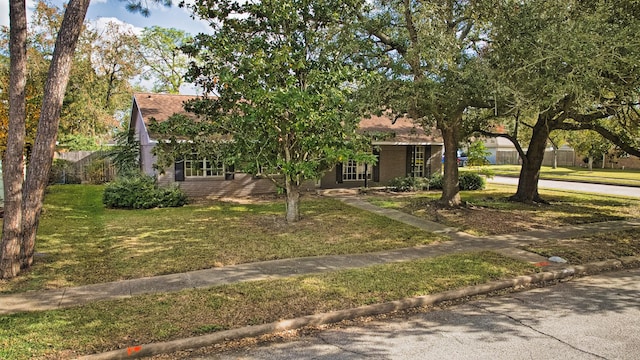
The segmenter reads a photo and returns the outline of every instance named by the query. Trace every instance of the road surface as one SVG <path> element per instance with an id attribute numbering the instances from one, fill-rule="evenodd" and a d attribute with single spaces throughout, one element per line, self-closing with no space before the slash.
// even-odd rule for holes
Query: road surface
<path id="1" fill-rule="evenodd" d="M 446 309 L 416 314 L 404 317 L 371 322 L 356 326 L 324 331 L 294 341 L 247 348 L 232 352 L 195 355 L 190 359 L 350 359 L 563 359 L 640 359 L 640 270 L 627 270 L 583 278 L 553 286 L 476 301 Z"/>
<path id="2" fill-rule="evenodd" d="M 587 183 L 550 180 L 539 180 L 538 187 L 542 188 L 577 191 L 604 194 L 640 198 L 640 188 L 625 186 L 607 185 Z M 518 178 L 510 177 L 495 176 L 494 178 L 488 180 L 488 182 L 500 184 L 517 185 L 518 183 Z"/>

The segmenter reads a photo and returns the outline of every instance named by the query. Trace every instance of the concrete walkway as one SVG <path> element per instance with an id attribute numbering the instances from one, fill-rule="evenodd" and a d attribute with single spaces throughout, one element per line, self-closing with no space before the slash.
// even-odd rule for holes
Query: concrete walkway
<path id="1" fill-rule="evenodd" d="M 570 226 L 552 230 L 539 230 L 499 236 L 477 237 L 396 210 L 379 208 L 354 196 L 339 198 L 347 204 L 415 226 L 426 231 L 446 234 L 452 241 L 409 248 L 363 254 L 322 256 L 279 260 L 228 266 L 174 274 L 51 290 L 27 292 L 0 296 L 0 315 L 26 311 L 48 310 L 85 304 L 94 301 L 132 297 L 136 295 L 166 292 L 176 292 L 184 289 L 208 287 L 239 282 L 281 278 L 289 276 L 317 273 L 432 257 L 455 253 L 485 250 L 493 250 L 518 259 L 535 263 L 546 260 L 541 256 L 517 249 L 519 246 L 546 239 L 561 239 L 587 235 L 599 232 L 609 232 L 640 227 L 640 221 L 615 221 L 602 223 Z"/>

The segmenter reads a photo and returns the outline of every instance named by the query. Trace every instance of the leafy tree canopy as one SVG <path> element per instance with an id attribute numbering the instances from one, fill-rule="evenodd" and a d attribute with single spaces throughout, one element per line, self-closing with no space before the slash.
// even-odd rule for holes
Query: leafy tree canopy
<path id="1" fill-rule="evenodd" d="M 640 85 L 640 67 L 636 66 L 640 53 L 640 41 L 637 34 L 640 29 L 640 21 L 636 15 L 640 9 L 640 1 L 607 1 L 603 0 L 558 2 L 547 0 L 518 1 L 504 0 L 496 3 L 488 33 L 491 51 L 487 53 L 498 90 L 497 102 L 516 118 L 513 134 L 495 134 L 508 137 L 514 141 L 521 135 L 518 125 L 528 127 L 531 135 L 526 141 L 528 150 L 519 149 L 523 164 L 518 190 L 512 199 L 520 201 L 541 201 L 537 189 L 538 176 L 547 142 L 555 130 L 593 130 L 631 154 L 640 154 L 637 139 L 638 102 Z"/>
<path id="2" fill-rule="evenodd" d="M 187 109 L 201 116 L 199 121 L 189 121 L 188 117 L 157 127 L 155 131 L 168 134 L 180 130 L 191 139 L 190 145 L 202 149 L 210 143 L 210 134 L 229 135 L 233 141 L 215 142 L 216 152 L 225 146 L 225 157 L 245 170 L 254 173 L 278 174 L 269 178 L 285 189 L 287 197 L 287 221 L 296 221 L 299 217 L 298 202 L 299 188 L 303 181 L 318 178 L 337 163 L 349 159 L 372 162 L 373 158 L 361 151 L 367 145 L 356 132 L 360 117 L 353 109 L 350 97 L 363 79 L 357 68 L 347 61 L 347 53 L 338 40 L 341 29 L 339 23 L 346 23 L 354 13 L 355 3 L 335 0 L 308 1 L 294 0 L 279 1 L 271 0 L 244 3 L 200 0 L 192 6 L 193 10 L 216 27 L 214 35 L 199 34 L 192 43 L 184 47 L 187 53 L 197 59 L 189 70 L 188 79 L 214 95 L 188 103 Z M 165 144 L 163 152 L 160 146 L 159 158 L 169 159 L 165 165 L 175 158 L 177 154 L 166 151 L 170 144 Z"/>
<path id="3" fill-rule="evenodd" d="M 182 30 L 152 26 L 144 29 L 140 37 L 140 48 L 137 53 L 146 69 L 142 74 L 144 79 L 149 80 L 154 79 L 153 92 L 179 93 L 180 87 L 184 81 L 184 76 L 188 68 L 189 60 L 187 56 L 181 51 L 181 47 L 185 46 L 190 43 L 192 37 Z"/>
<path id="4" fill-rule="evenodd" d="M 372 110 L 384 111 L 390 110 L 399 115 L 408 115 L 428 131 L 435 125 L 442 133 L 445 149 L 444 180 L 442 196 L 440 202 L 446 205 L 456 206 L 461 203 L 459 195 L 456 150 L 459 144 L 467 135 L 467 112 L 473 107 L 492 107 L 492 92 L 485 70 L 484 53 L 489 50 L 485 36 L 487 24 L 485 13 L 491 9 L 490 1 L 472 1 L 423 2 L 404 0 L 368 2 L 368 10 L 359 14 L 354 30 L 358 39 L 355 60 L 380 73 L 380 81 L 363 93 L 363 98 L 372 106 Z"/>

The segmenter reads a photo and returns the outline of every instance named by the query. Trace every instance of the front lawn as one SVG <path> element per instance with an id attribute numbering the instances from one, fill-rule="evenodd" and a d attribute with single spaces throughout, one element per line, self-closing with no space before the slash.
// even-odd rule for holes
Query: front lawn
<path id="1" fill-rule="evenodd" d="M 368 201 L 379 206 L 397 209 L 429 220 L 445 224 L 475 235 L 490 235 L 505 234 L 537 229 L 547 229 L 567 225 L 627 219 L 640 217 L 640 200 L 628 198 L 540 189 L 541 196 L 550 203 L 549 205 L 537 204 L 526 204 L 508 201 L 508 197 L 515 193 L 515 187 L 506 185 L 487 184 L 487 189 L 480 191 L 461 191 L 461 199 L 466 202 L 466 206 L 456 209 L 443 209 L 435 204 L 441 193 L 436 191 L 407 194 L 379 193 L 371 193 L 367 197 Z"/>
<path id="2" fill-rule="evenodd" d="M 37 237 L 35 264 L 32 269 L 12 281 L 0 281 L 0 293 L 74 286 L 187 271 L 220 266 L 276 259 L 321 255 L 361 253 L 415 246 L 445 240 L 442 236 L 430 234 L 410 226 L 348 206 L 337 200 L 310 196 L 302 198 L 302 221 L 289 227 L 284 221 L 284 202 L 279 199 L 248 204 L 217 202 L 200 203 L 180 208 L 169 208 L 146 210 L 121 210 L 105 209 L 101 202 L 103 187 L 86 185 L 66 185 L 49 187 Z"/>
<path id="3" fill-rule="evenodd" d="M 534 266 L 490 252 L 481 252 L 446 256 L 409 262 L 380 265 L 365 268 L 271 280 L 242 283 L 202 289 L 187 290 L 176 293 L 137 296 L 129 299 L 98 302 L 75 308 L 0 316 L 0 359 L 11 360 L 39 358 L 65 359 L 88 353 L 105 351 L 148 343 L 187 337 L 250 325 L 262 324 L 289 318 L 350 308 L 439 292 L 535 272 Z"/>

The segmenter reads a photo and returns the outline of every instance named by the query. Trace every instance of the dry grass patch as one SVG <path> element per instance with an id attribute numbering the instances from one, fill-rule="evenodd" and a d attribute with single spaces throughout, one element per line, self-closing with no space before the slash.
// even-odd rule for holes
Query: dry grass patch
<path id="1" fill-rule="evenodd" d="M 397 196 L 387 193 L 375 194 L 368 197 L 369 201 L 377 205 L 397 209 L 433 221 L 445 224 L 475 235 L 493 235 L 513 233 L 537 229 L 549 229 L 561 226 L 636 218 L 640 217 L 640 200 L 627 198 L 541 189 L 539 194 L 551 204 L 525 204 L 508 201 L 508 197 L 515 192 L 515 187 L 503 185 L 488 184 L 486 190 L 461 192 L 461 196 L 466 205 L 456 209 L 443 208 L 435 203 L 441 192 L 427 192 L 415 193 L 410 196 L 404 194 Z"/>
<path id="2" fill-rule="evenodd" d="M 555 256 L 559 256 L 565 259 L 571 264 L 582 264 L 595 261 L 600 261 L 610 259 L 614 259 L 627 256 L 636 256 L 640 255 L 640 229 L 631 230 L 605 234 L 600 234 L 588 237 L 565 240 L 549 240 L 540 242 L 522 248 L 546 257 Z"/>

